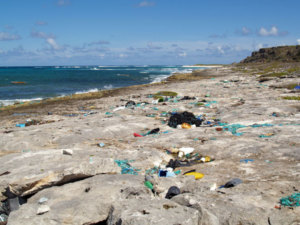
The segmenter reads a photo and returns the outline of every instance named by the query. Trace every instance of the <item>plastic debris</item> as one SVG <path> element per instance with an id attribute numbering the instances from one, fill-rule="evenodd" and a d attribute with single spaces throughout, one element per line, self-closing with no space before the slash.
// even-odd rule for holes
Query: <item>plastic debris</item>
<path id="1" fill-rule="evenodd" d="M 146 133 L 146 135 L 156 134 L 161 130 L 158 128 L 156 128 Z"/>
<path id="2" fill-rule="evenodd" d="M 166 177 L 167 176 L 167 172 L 169 171 L 166 170 L 159 170 L 159 174 L 158 172 L 159 177 Z"/>
<path id="3" fill-rule="evenodd" d="M 89 158 L 89 163 L 92 164 L 93 164 L 93 156 L 95 155 L 90 155 Z"/>
<path id="4" fill-rule="evenodd" d="M 183 129 L 190 129 L 191 127 L 191 125 L 187 123 L 182 123 L 181 126 Z"/>
<path id="5" fill-rule="evenodd" d="M 125 109 L 127 107 L 123 106 L 119 106 L 121 107 L 118 107 L 114 109 L 113 108 L 113 112 L 114 112 Z"/>
<path id="6" fill-rule="evenodd" d="M 48 201 L 48 198 L 44 197 L 41 197 L 38 202 L 40 204 L 42 204 Z"/>
<path id="7" fill-rule="evenodd" d="M 150 189 L 151 190 L 153 190 L 153 185 L 150 181 L 146 181 L 145 180 L 144 185 Z"/>
<path id="8" fill-rule="evenodd" d="M 133 160 L 129 161 L 130 160 L 115 160 L 115 162 L 119 165 L 117 166 L 121 167 L 121 174 L 129 174 L 138 175 L 138 171 L 140 171 L 140 169 L 136 169 L 136 168 L 131 166 L 129 163 L 134 161 Z"/>
<path id="9" fill-rule="evenodd" d="M 210 187 L 210 191 L 215 191 L 217 188 L 217 184 L 215 183 Z"/>
<path id="10" fill-rule="evenodd" d="M 128 101 L 125 105 L 126 108 L 130 108 L 133 109 L 136 105 L 137 104 L 133 101 Z"/>
<path id="11" fill-rule="evenodd" d="M 196 180 L 200 179 L 204 177 L 204 174 L 197 172 L 190 172 L 183 174 L 189 176 L 194 176 L 195 177 L 195 181 Z"/>
<path id="12" fill-rule="evenodd" d="M 133 137 L 143 137 L 143 136 L 137 133 L 132 134 L 135 136 Z"/>
<path id="13" fill-rule="evenodd" d="M 101 142 L 101 143 L 98 144 L 99 147 L 104 147 L 105 145 L 105 144 Z"/>
<path id="14" fill-rule="evenodd" d="M 259 135 L 260 138 L 267 138 L 271 137 L 275 135 L 274 133 L 266 133 L 268 134 Z"/>
<path id="15" fill-rule="evenodd" d="M 174 197 L 175 196 L 180 194 L 180 190 L 179 188 L 175 186 L 171 186 L 168 191 L 165 197 L 166 199 L 170 199 Z"/>
<path id="16" fill-rule="evenodd" d="M 237 185 L 242 183 L 243 182 L 242 180 L 238 178 L 235 178 L 229 181 L 224 185 L 223 185 L 218 188 L 229 188 L 237 186 Z"/>
<path id="17" fill-rule="evenodd" d="M 255 161 L 252 159 L 241 159 L 240 162 L 246 163 Z"/>
<path id="18" fill-rule="evenodd" d="M 18 127 L 22 128 L 26 126 L 25 124 L 16 124 L 16 127 Z"/>
<path id="19" fill-rule="evenodd" d="M 194 114 L 186 111 L 182 113 L 173 113 L 169 120 L 168 125 L 171 127 L 176 128 L 178 124 L 179 125 L 185 123 L 187 123 L 191 125 L 194 124 L 198 127 L 201 125 L 203 120 L 201 119 L 197 119 Z"/>
<path id="20" fill-rule="evenodd" d="M 147 170 L 146 171 L 145 173 L 150 175 L 155 174 L 159 172 L 159 170 L 157 166 L 156 166 L 152 168 Z"/>
<path id="21" fill-rule="evenodd" d="M 291 207 L 296 207 L 300 206 L 300 193 L 295 193 L 291 195 L 280 199 L 280 204 L 284 206 Z"/>
<path id="22" fill-rule="evenodd" d="M 300 85 L 298 85 L 293 88 L 296 90 L 300 90 Z"/>
<path id="23" fill-rule="evenodd" d="M 46 205 L 43 205 L 39 207 L 36 214 L 39 215 L 41 215 L 48 212 L 49 210 L 50 212 L 50 207 Z"/>
<path id="24" fill-rule="evenodd" d="M 194 150 L 194 148 L 190 147 L 182 147 L 178 150 L 181 152 L 185 155 L 192 153 Z"/>
<path id="25" fill-rule="evenodd" d="M 229 131 L 234 135 L 236 136 L 240 136 L 244 133 L 238 133 L 237 131 L 238 129 L 246 127 L 246 126 L 239 124 L 232 124 L 230 125 L 225 125 L 223 128 L 224 130 Z"/>
<path id="26" fill-rule="evenodd" d="M 63 149 L 62 152 L 62 154 L 67 155 L 68 155 L 72 156 L 73 154 L 73 150 L 69 149 Z"/>

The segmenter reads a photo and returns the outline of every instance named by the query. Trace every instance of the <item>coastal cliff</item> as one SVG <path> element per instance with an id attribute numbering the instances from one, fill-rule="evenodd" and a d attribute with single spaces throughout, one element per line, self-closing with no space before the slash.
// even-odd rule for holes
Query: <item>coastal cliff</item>
<path id="1" fill-rule="evenodd" d="M 253 51 L 252 55 L 241 61 L 241 63 L 259 63 L 280 62 L 300 62 L 300 45 L 295 45 L 297 46 L 283 46 L 267 48 L 262 48 L 257 51 Z"/>

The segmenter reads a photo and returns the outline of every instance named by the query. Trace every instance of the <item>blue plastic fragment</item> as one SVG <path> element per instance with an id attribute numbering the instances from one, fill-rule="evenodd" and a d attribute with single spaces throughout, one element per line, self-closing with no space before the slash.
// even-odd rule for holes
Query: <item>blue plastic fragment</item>
<path id="1" fill-rule="evenodd" d="M 100 146 L 98 147 L 104 147 L 105 145 L 105 144 L 101 142 L 102 143 L 97 144 Z"/>
<path id="2" fill-rule="evenodd" d="M 22 128 L 26 126 L 25 124 L 16 124 L 16 127 L 18 127 Z"/>
<path id="3" fill-rule="evenodd" d="M 255 160 L 251 159 L 241 159 L 240 162 L 248 163 L 249 162 L 253 162 Z"/>

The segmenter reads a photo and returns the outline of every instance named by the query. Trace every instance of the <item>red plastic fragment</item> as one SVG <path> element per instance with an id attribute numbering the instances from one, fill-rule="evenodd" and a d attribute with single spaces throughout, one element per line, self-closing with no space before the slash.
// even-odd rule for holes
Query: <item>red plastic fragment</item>
<path id="1" fill-rule="evenodd" d="M 132 134 L 136 137 L 143 137 L 143 136 L 137 133 Z"/>

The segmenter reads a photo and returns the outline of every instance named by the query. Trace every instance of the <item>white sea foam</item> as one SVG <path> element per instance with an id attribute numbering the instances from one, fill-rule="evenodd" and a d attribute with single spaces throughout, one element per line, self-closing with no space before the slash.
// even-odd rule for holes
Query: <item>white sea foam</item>
<path id="1" fill-rule="evenodd" d="M 153 75 L 149 77 L 154 80 L 151 81 L 151 83 L 157 83 L 162 81 L 168 78 L 170 75 Z"/>
<path id="2" fill-rule="evenodd" d="M 74 93 L 76 94 L 82 94 L 94 92 L 98 92 L 100 90 L 96 88 L 92 89 L 91 89 L 84 91 L 80 91 Z"/>
<path id="3" fill-rule="evenodd" d="M 94 67 L 89 70 L 101 70 L 98 68 Z"/>
<path id="4" fill-rule="evenodd" d="M 113 85 L 109 84 L 110 85 L 106 85 L 102 88 L 107 89 L 113 89 L 115 87 Z"/>
<path id="5" fill-rule="evenodd" d="M 5 106 L 12 105 L 16 103 L 19 103 L 33 101 L 39 101 L 43 99 L 41 98 L 33 98 L 31 99 L 20 99 L 4 100 L 0 100 L 0 106 Z"/>

